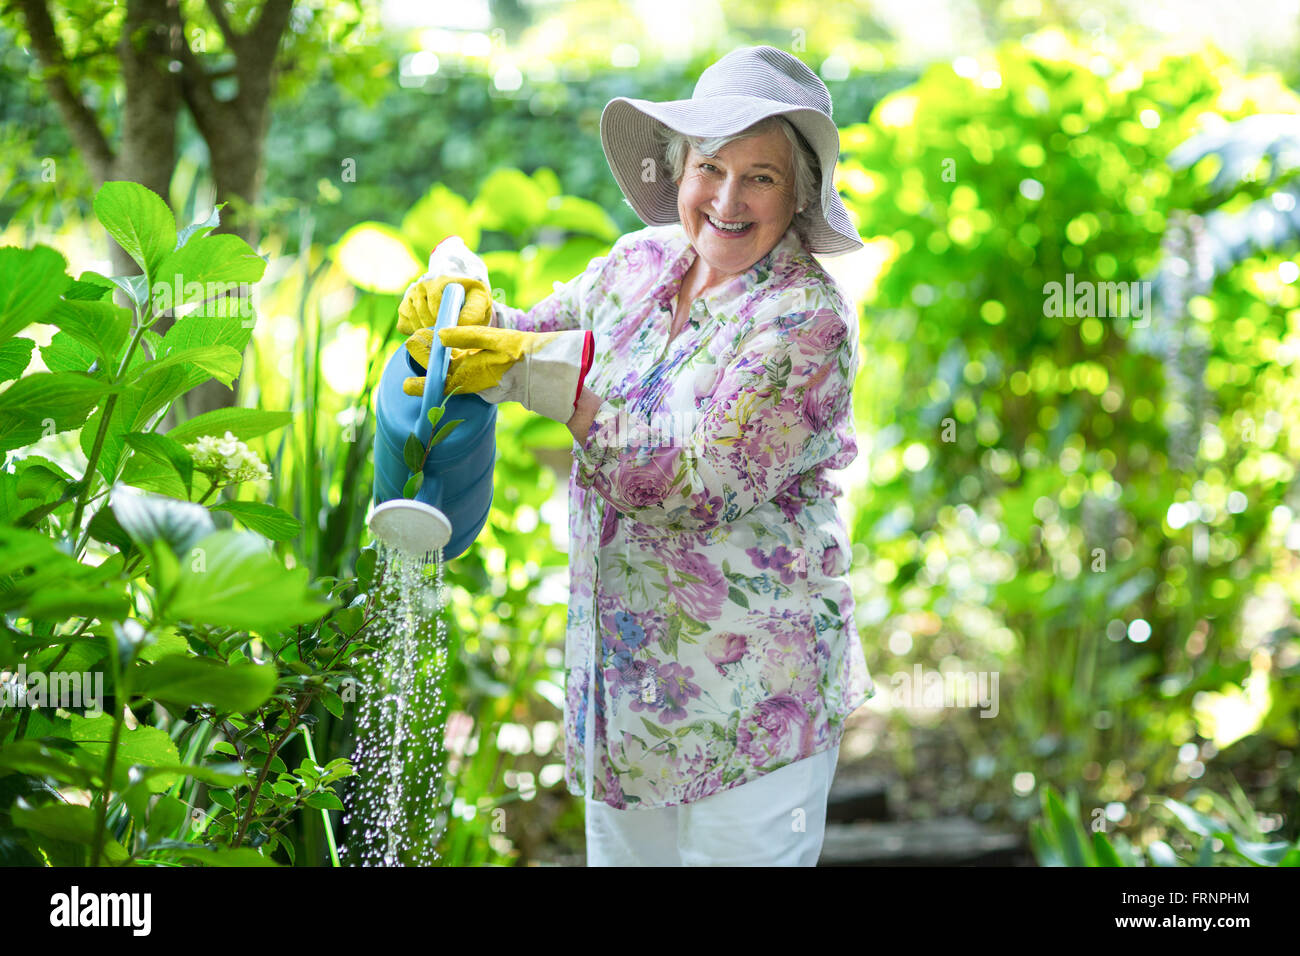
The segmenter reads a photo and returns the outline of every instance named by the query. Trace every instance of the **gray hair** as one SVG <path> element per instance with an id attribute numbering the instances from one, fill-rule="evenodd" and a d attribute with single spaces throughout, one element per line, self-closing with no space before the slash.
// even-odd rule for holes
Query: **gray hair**
<path id="1" fill-rule="evenodd" d="M 806 210 L 794 214 L 793 222 L 799 235 L 803 236 L 809 219 L 808 204 L 820 201 L 820 170 L 816 157 L 790 122 L 784 116 L 769 116 L 740 132 L 729 136 L 708 138 L 688 137 L 660 123 L 655 131 L 664 148 L 663 168 L 674 184 L 682 178 L 689 147 L 693 146 L 702 156 L 714 157 L 729 144 L 737 140 L 764 133 L 775 127 L 781 129 L 791 145 L 794 164 L 795 210 Z"/>

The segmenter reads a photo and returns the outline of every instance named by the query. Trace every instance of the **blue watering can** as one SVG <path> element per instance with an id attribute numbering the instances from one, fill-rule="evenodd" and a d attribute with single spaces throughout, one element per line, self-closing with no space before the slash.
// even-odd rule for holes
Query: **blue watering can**
<path id="1" fill-rule="evenodd" d="M 431 344 L 428 369 L 423 369 L 405 347 L 398 348 L 386 365 L 377 393 L 373 499 L 375 506 L 367 524 L 375 537 L 391 547 L 426 558 L 441 547 L 445 561 L 460 556 L 481 531 L 487 519 L 493 495 L 497 406 L 472 393 L 448 396 L 439 428 L 450 421 L 464 419 L 431 450 L 424 464 L 422 485 L 413 500 L 402 496 L 411 473 L 402 452 L 412 431 L 425 449 L 434 431 L 427 412 L 441 403 L 451 353 L 441 342 L 436 330 L 455 326 L 465 299 L 465 289 L 458 283 L 448 283 L 443 292 Z M 402 390 L 405 377 L 427 375 L 423 398 L 408 395 Z"/>

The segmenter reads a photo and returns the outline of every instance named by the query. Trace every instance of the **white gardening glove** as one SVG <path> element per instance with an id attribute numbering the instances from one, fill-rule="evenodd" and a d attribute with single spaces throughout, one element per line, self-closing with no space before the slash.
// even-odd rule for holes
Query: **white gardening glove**
<path id="1" fill-rule="evenodd" d="M 438 334 L 444 345 L 452 349 L 450 365 L 443 391 L 459 389 L 460 393 L 473 392 L 488 402 L 517 401 L 530 410 L 565 424 L 573 417 L 578 396 L 594 356 L 594 336 L 591 330 L 572 330 L 538 333 L 476 325 L 461 325 L 440 330 Z"/>

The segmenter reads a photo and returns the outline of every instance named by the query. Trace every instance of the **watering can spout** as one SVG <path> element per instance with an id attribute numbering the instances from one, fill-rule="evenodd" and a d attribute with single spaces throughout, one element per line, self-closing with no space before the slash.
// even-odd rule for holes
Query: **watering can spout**
<path id="1" fill-rule="evenodd" d="M 404 346 L 390 358 L 377 392 L 376 412 L 374 509 L 367 523 L 372 535 L 387 546 L 416 556 L 443 550 L 447 559 L 459 556 L 481 531 L 491 506 L 495 449 L 496 406 L 473 394 L 448 396 L 441 422 L 461 421 L 431 449 L 427 449 L 434 429 L 428 413 L 441 403 L 451 354 L 441 342 L 436 331 L 457 325 L 466 290 L 458 283 L 448 283 L 444 288 L 430 348 L 428 369 L 421 368 Z M 425 458 L 422 481 L 414 499 L 405 497 L 404 489 L 411 474 L 405 459 L 405 446 L 412 433 L 428 453 Z M 425 391 L 420 398 L 408 395 L 402 389 L 404 379 L 411 375 L 425 375 Z"/>
<path id="2" fill-rule="evenodd" d="M 378 505 L 372 512 L 368 525 L 374 537 L 390 548 L 412 555 L 422 555 L 443 549 L 452 536 L 452 527 L 450 521 L 439 509 L 418 500 L 404 499 L 394 499 Z"/>

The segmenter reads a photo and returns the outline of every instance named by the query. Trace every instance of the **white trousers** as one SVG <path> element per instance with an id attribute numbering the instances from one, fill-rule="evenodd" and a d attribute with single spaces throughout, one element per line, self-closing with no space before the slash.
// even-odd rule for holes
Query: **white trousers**
<path id="1" fill-rule="evenodd" d="M 827 799 L 838 757 L 838 745 L 742 785 L 687 804 L 664 808 L 619 810 L 586 797 L 587 866 L 816 866 L 824 838 Z"/>

